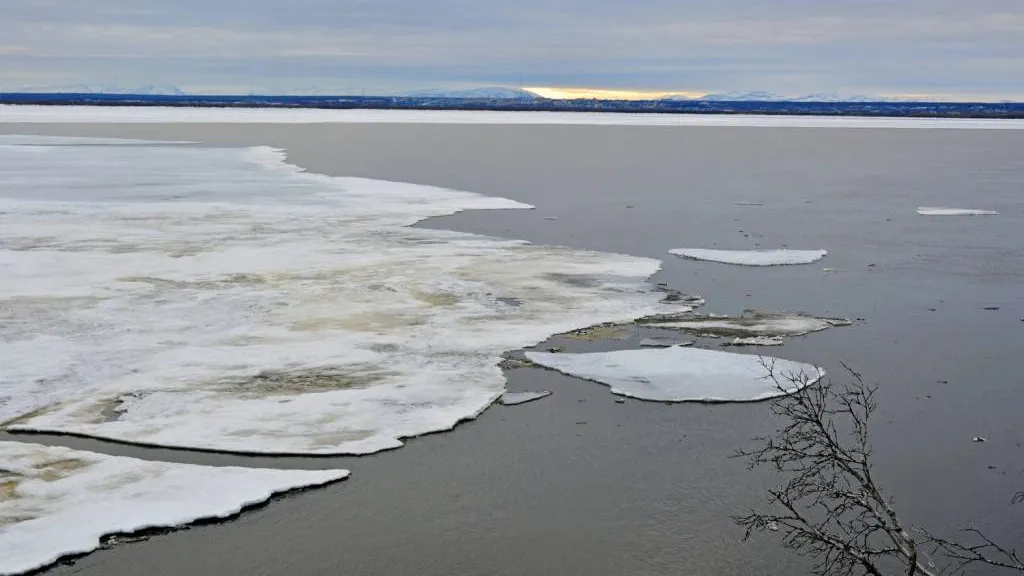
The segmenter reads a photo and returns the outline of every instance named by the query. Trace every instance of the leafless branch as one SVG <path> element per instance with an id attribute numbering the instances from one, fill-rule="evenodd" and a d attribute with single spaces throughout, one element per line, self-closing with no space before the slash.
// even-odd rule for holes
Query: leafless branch
<path id="1" fill-rule="evenodd" d="M 1024 571 L 1024 562 L 1015 549 L 1008 549 L 993 541 L 981 531 L 975 528 L 968 528 L 963 530 L 971 544 L 943 539 L 921 530 L 926 543 L 933 547 L 935 553 L 940 554 L 950 559 L 958 570 L 972 564 L 983 564 L 994 567 L 1020 571 Z"/>
<path id="2" fill-rule="evenodd" d="M 785 425 L 773 435 L 756 438 L 756 448 L 738 451 L 736 456 L 746 458 L 750 468 L 768 465 L 787 480 L 781 487 L 769 491 L 771 512 L 754 511 L 733 518 L 745 531 L 746 538 L 757 532 L 780 531 L 784 546 L 815 560 L 814 573 L 823 576 L 876 575 L 939 576 L 975 563 L 1023 570 L 1015 551 L 1001 548 L 978 531 L 971 532 L 981 543 L 972 547 L 941 540 L 924 532 L 908 530 L 900 520 L 892 503 L 872 476 L 869 422 L 875 409 L 877 385 L 867 383 L 859 373 L 844 364 L 849 380 L 845 386 L 836 386 L 830 381 L 812 382 L 811 376 L 803 373 L 778 373 L 771 361 L 761 359 L 768 377 L 783 395 L 771 408 Z M 922 545 L 949 561 L 940 569 Z"/>

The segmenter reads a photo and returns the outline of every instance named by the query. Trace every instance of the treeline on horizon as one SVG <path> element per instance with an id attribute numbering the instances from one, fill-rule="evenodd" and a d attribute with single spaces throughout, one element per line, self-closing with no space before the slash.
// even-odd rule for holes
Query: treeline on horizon
<path id="1" fill-rule="evenodd" d="M 0 104 L 29 105 L 147 106 L 233 108 L 388 109 L 447 110 L 613 112 L 644 113 L 739 114 L 912 117 L 958 118 L 990 118 L 1013 119 L 1024 118 L 1024 103 L 900 102 L 827 102 L 646 100 L 634 101 L 587 99 L 564 100 L 548 99 L 458 98 L 399 96 L 378 97 L 370 96 L 271 96 L 157 95 L 41 93 L 0 93 Z"/>

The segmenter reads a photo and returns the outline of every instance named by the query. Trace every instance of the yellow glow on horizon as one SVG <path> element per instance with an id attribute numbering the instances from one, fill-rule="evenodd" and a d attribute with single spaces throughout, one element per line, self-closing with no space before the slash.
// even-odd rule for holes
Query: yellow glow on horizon
<path id="1" fill-rule="evenodd" d="M 675 91 L 651 91 L 572 87 L 523 87 L 527 90 L 545 98 L 556 99 L 594 99 L 617 100 L 655 100 L 670 95 L 681 95 L 689 97 L 698 97 L 704 94 L 703 92 Z"/>

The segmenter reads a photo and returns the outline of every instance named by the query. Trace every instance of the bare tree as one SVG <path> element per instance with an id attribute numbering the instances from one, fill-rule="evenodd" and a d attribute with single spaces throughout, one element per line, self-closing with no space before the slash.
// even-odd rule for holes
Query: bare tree
<path id="1" fill-rule="evenodd" d="M 745 529 L 746 538 L 757 532 L 781 532 L 784 546 L 814 559 L 814 573 L 823 576 L 906 574 L 910 576 L 938 576 L 960 572 L 972 565 L 1024 571 L 1024 562 L 1015 550 L 997 544 L 976 528 L 965 530 L 968 542 L 942 539 L 922 530 L 909 527 L 898 516 L 891 500 L 877 484 L 872 471 L 868 424 L 876 406 L 876 385 L 866 383 L 860 374 L 844 365 L 851 379 L 845 386 L 837 386 L 827 379 L 812 385 L 808 375 L 801 373 L 778 374 L 771 362 L 761 360 L 769 376 L 781 392 L 789 393 L 773 403 L 773 412 L 784 420 L 784 427 L 771 436 L 756 438 L 757 448 L 739 451 L 736 456 L 748 458 L 750 469 L 767 464 L 787 479 L 783 485 L 769 491 L 771 512 L 753 512 L 733 519 Z M 1023 492 L 1014 497 L 1015 502 L 1024 501 Z"/>

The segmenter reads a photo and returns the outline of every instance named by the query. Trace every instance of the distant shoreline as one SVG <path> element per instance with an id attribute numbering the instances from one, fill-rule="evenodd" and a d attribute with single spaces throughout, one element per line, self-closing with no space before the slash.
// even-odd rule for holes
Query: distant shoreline
<path id="1" fill-rule="evenodd" d="M 1024 103 L 914 102 L 815 102 L 791 101 L 640 100 L 636 101 L 584 99 L 575 100 L 483 98 L 332 96 L 210 96 L 44 93 L 0 93 L 0 104 L 18 105 L 133 107 L 328 109 L 508 111 L 577 112 L 599 112 L 645 114 L 769 115 L 780 116 L 838 116 L 983 119 L 1024 119 Z"/>

